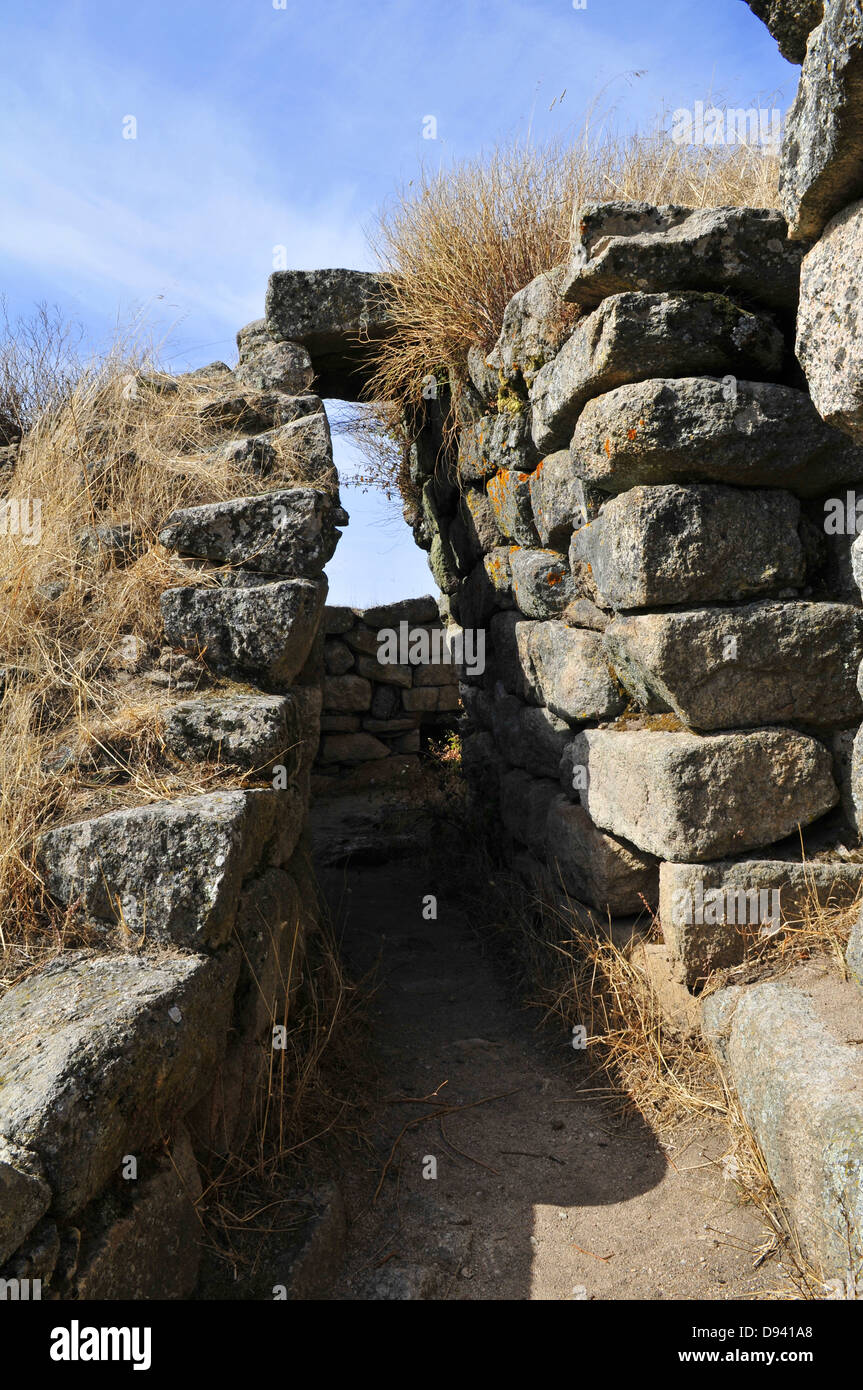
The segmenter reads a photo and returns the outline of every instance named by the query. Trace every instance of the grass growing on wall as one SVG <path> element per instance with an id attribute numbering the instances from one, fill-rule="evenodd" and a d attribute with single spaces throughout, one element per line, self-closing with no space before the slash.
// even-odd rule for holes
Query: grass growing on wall
<path id="1" fill-rule="evenodd" d="M 29 340 L 17 324 L 15 341 L 0 341 L 0 413 L 26 428 L 11 473 L 0 479 L 0 663 L 0 980 L 9 980 L 76 936 L 72 916 L 45 912 L 34 862 L 35 837 L 44 826 L 114 808 L 208 790 L 229 774 L 221 765 L 183 765 L 168 756 L 160 735 L 160 707 L 170 699 L 167 691 L 141 680 L 120 653 L 124 639 L 138 639 L 151 660 L 164 640 L 158 599 L 166 588 L 193 582 L 189 568 L 158 545 L 158 530 L 174 509 L 256 493 L 302 479 L 302 461 L 286 449 L 266 478 L 219 449 L 231 435 L 206 417 L 209 401 L 239 392 L 230 378 L 172 380 L 157 373 L 146 351 L 123 342 L 100 361 L 83 365 L 65 352 L 57 321 L 39 313 Z M 82 553 L 80 532 L 99 526 L 126 526 L 135 537 L 134 552 L 119 559 L 106 550 Z M 215 582 L 211 573 L 194 571 L 196 585 Z"/>
<path id="2" fill-rule="evenodd" d="M 379 450 L 378 482 L 391 483 L 397 456 L 392 446 L 402 407 L 418 407 L 428 374 L 465 380 L 469 347 L 476 345 L 489 352 L 498 337 L 507 302 L 536 276 L 566 261 L 570 251 L 575 210 L 588 201 L 632 200 L 699 207 L 729 205 L 778 206 L 778 157 L 753 145 L 692 146 L 673 143 L 667 123 L 660 120 L 645 134 L 624 135 L 588 124 L 574 144 L 557 141 L 541 146 L 518 140 L 443 168 L 427 168 L 388 200 L 369 235 L 382 272 L 393 330 L 377 349 L 376 370 L 366 398 L 389 406 L 371 406 L 358 430 L 366 457 L 373 456 L 370 437 L 377 430 Z M 578 310 L 561 306 L 572 322 Z"/>

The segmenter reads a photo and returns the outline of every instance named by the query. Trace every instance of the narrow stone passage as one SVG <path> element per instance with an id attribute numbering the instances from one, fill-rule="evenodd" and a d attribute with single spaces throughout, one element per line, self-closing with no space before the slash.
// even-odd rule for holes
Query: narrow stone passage
<path id="1" fill-rule="evenodd" d="M 577 1092 L 588 1080 L 589 1062 L 553 1034 L 536 1033 L 536 1014 L 518 1006 L 500 962 L 486 953 L 461 912 L 441 893 L 436 921 L 422 919 L 422 896 L 436 889 L 420 857 L 371 866 L 357 864 L 321 870 L 322 884 L 343 939 L 345 962 L 356 978 L 377 967 L 378 988 L 372 1004 L 373 1042 L 381 1085 L 369 1128 L 370 1157 L 339 1177 L 349 1216 L 347 1259 L 331 1298 L 353 1300 L 729 1299 L 789 1290 L 776 1261 L 753 1268 L 766 1233 L 755 1211 L 740 1206 L 733 1184 L 724 1178 L 720 1162 L 727 1143 L 723 1127 L 704 1128 L 686 1148 L 664 1153 L 647 1127 Z"/>

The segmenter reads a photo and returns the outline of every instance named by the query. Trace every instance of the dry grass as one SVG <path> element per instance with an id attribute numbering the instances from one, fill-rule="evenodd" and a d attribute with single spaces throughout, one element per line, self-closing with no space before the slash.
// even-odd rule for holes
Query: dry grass
<path id="1" fill-rule="evenodd" d="M 704 1121 L 723 1121 L 730 1142 L 721 1162 L 723 1175 L 734 1181 L 743 1200 L 755 1206 L 769 1233 L 759 1250 L 757 1263 L 781 1252 L 798 1296 L 823 1299 L 826 1288 L 819 1272 L 804 1254 L 736 1095 L 730 1091 L 700 1030 L 685 1032 L 667 1015 L 654 986 L 635 956 L 617 946 L 599 923 L 586 921 L 583 908 L 539 894 L 531 899 L 533 954 L 541 959 L 539 992 L 533 1003 L 568 1032 L 576 1022 L 586 1026 L 592 1080 L 600 1082 L 593 1092 L 622 1114 L 635 1110 L 664 1144 L 681 1145 Z M 788 921 L 775 937 L 759 940 L 742 968 L 717 973 L 707 981 L 706 994 L 743 976 L 747 981 L 784 972 L 803 961 L 821 958 L 845 976 L 844 949 L 860 903 L 838 909 L 820 904 L 813 884 L 797 917 Z M 660 936 L 658 920 L 653 919 L 651 935 Z M 788 1297 L 788 1289 L 777 1290 L 777 1297 Z"/>
<path id="2" fill-rule="evenodd" d="M 40 827 L 93 803 L 108 810 L 105 781 L 123 784 L 125 799 L 139 802 L 206 789 L 221 772 L 210 766 L 168 770 L 155 733 L 158 696 L 152 686 L 130 687 L 119 649 L 123 638 L 138 638 L 147 660 L 154 661 L 163 638 L 158 599 L 165 588 L 189 582 L 189 570 L 157 544 L 158 529 L 175 508 L 245 495 L 303 479 L 302 461 L 284 450 L 266 479 L 219 448 L 242 432 L 208 418 L 207 406 L 215 397 L 236 394 L 234 383 L 190 377 L 174 383 L 120 347 L 107 360 L 85 369 L 73 386 L 59 378 L 54 401 L 23 436 L 0 510 L 0 663 L 5 669 L 5 691 L 0 708 L 0 942 L 4 948 L 0 975 L 14 976 L 63 942 L 56 915 L 46 917 L 34 864 L 34 838 Z M 80 533 L 96 526 L 126 527 L 133 543 L 125 555 L 81 551 Z M 109 775 L 93 780 L 95 755 Z M 56 753 L 71 749 L 68 768 Z M 195 583 L 208 583 L 207 574 L 196 572 Z"/>
<path id="3" fill-rule="evenodd" d="M 218 1296 L 219 1285 L 237 1298 L 237 1278 L 243 1280 L 241 1297 L 271 1297 L 271 1268 L 285 1268 L 285 1247 L 308 1217 L 308 1192 L 341 1169 L 346 1153 L 365 1143 L 363 1124 L 374 1081 L 363 1058 L 368 1055 L 367 985 L 347 980 L 327 909 L 318 904 L 319 925 L 305 941 L 298 921 L 286 927 L 287 950 L 283 949 L 278 1008 L 271 1007 L 271 1025 L 286 1028 L 287 1048 L 278 1051 L 271 1046 L 271 1028 L 254 1048 L 257 1081 L 245 1103 L 248 1108 L 247 1130 L 209 1158 L 199 1210 L 204 1236 L 206 1297 Z"/>
<path id="4" fill-rule="evenodd" d="M 384 208 L 370 238 L 385 277 L 385 294 L 395 328 L 378 348 L 375 377 L 367 393 L 369 401 L 394 402 L 411 412 L 421 405 L 422 385 L 431 372 L 442 383 L 465 379 L 468 349 L 475 344 L 488 351 L 499 335 L 505 307 L 513 295 L 539 274 L 565 261 L 570 248 L 574 210 L 587 201 L 622 199 L 693 206 L 728 205 L 776 206 L 779 160 L 759 147 L 742 145 L 686 146 L 672 142 L 667 121 L 659 120 L 650 132 L 623 137 L 607 127 L 587 123 L 579 140 L 538 146 L 518 141 L 441 169 L 425 169 Z M 381 431 L 391 438 L 398 430 L 398 414 L 389 409 L 380 416 Z M 393 476 L 392 451 L 375 476 Z"/>

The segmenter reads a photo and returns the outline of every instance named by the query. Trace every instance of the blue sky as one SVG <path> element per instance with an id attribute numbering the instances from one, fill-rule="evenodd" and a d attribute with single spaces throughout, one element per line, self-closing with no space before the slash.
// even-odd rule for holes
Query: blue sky
<path id="1" fill-rule="evenodd" d="M 788 108 L 799 76 L 742 0 L 588 0 L 584 10 L 565 0 L 322 0 L 316 4 L 274 0 L 152 0 L 136 5 L 97 0 L 28 5 L 2 0 L 0 136 L 0 289 L 15 314 L 46 298 L 82 323 L 95 351 L 107 344 L 116 326 L 139 316 L 176 371 L 233 355 L 236 328 L 261 314 L 275 246 L 285 246 L 291 267 L 373 266 L 365 235 L 379 206 L 425 162 L 444 163 L 529 131 L 538 140 L 580 130 L 583 112 L 598 95 L 621 129 L 649 121 L 663 105 L 673 110 L 710 95 L 745 107 L 766 99 Z M 364 604 L 430 590 L 430 576 L 395 508 L 350 488 L 343 497 L 353 520 L 329 569 L 332 601 Z M 436 116 L 438 140 L 422 139 L 423 118 Z M 337 461 L 350 466 L 349 445 L 337 441 Z M 124 119 L 135 117 L 136 139 L 123 139 Z"/>

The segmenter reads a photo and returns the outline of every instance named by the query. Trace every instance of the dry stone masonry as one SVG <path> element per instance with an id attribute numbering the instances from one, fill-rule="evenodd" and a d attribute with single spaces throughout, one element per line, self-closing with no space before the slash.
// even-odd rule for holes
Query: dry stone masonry
<path id="1" fill-rule="evenodd" d="M 202 416 L 224 433 L 220 451 L 249 469 L 249 496 L 166 516 L 159 540 L 182 561 L 187 577 L 160 600 L 166 640 L 179 659 L 205 663 L 219 689 L 171 701 L 162 735 L 177 759 L 228 762 L 238 783 L 206 794 L 125 809 L 47 830 L 38 849 L 46 889 L 57 906 L 86 914 L 103 946 L 61 956 L 0 999 L 0 1277 L 41 1279 L 48 1297 L 186 1297 L 197 1279 L 194 1204 L 201 1191 L 200 1165 L 241 1138 L 292 992 L 285 960 L 298 959 L 318 920 L 305 828 L 310 796 L 358 778 L 383 782 L 411 772 L 424 739 L 462 715 L 463 764 L 476 796 L 498 821 L 512 868 L 585 921 L 657 916 L 679 986 L 698 994 L 716 969 L 752 966 L 703 1000 L 704 1029 L 752 1127 L 805 1252 L 824 1278 L 850 1288 L 863 1261 L 862 916 L 850 939 L 846 972 L 819 959 L 759 978 L 760 946 L 796 922 L 812 897 L 829 910 L 855 901 L 863 888 L 863 601 L 863 555 L 856 490 L 863 484 L 863 355 L 856 317 L 863 244 L 863 17 L 852 0 L 750 0 L 802 77 L 783 141 L 781 211 L 614 202 L 581 207 L 573 255 L 514 295 L 492 351 L 470 350 L 468 381 L 438 379 L 405 449 L 406 515 L 441 595 L 367 610 L 327 606 L 326 568 L 344 524 L 323 397 L 361 398 L 373 346 L 390 330 L 379 277 L 355 271 L 276 272 L 262 318 L 239 331 L 237 369 L 216 363 L 200 372 Z M 268 476 L 286 449 L 303 462 L 300 484 L 267 488 Z M 81 543 L 125 546 L 129 538 L 100 536 Z"/>
<path id="2" fill-rule="evenodd" d="M 202 412 L 224 435 L 220 450 L 245 463 L 253 486 L 248 497 L 181 510 L 166 518 L 159 541 L 186 566 L 188 582 L 165 591 L 160 602 L 172 673 L 210 671 L 212 688 L 182 697 L 191 682 L 157 671 L 178 693 L 162 717 L 162 738 L 180 762 L 222 762 L 235 771 L 238 786 L 117 811 L 46 831 L 39 845 L 39 865 L 48 895 L 59 907 L 83 915 L 104 947 L 67 953 L 10 990 L 0 999 L 0 1278 L 40 1282 L 42 1298 L 182 1298 L 192 1293 L 198 1276 L 200 1167 L 235 1149 L 249 1132 L 299 977 L 306 939 L 318 929 L 318 909 L 305 825 L 319 738 L 324 679 L 322 620 L 328 586 L 323 571 L 348 519 L 338 502 L 328 426 L 321 399 L 311 393 L 312 363 L 303 345 L 274 342 L 253 326 L 239 334 L 241 361 L 236 373 L 219 363 L 198 373 Z M 286 444 L 309 483 L 267 490 L 267 474 Z"/>

